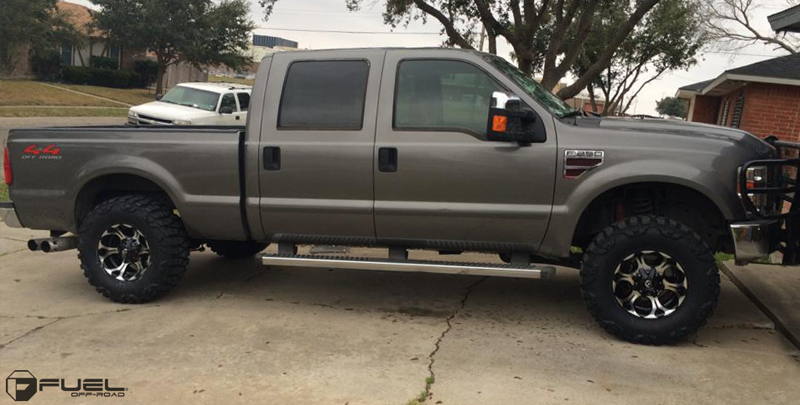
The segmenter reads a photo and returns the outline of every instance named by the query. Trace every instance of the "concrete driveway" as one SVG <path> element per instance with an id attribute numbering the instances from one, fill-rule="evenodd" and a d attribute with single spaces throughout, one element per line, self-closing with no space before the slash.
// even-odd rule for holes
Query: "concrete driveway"
<path id="1" fill-rule="evenodd" d="M 795 403 L 800 396 L 800 359 L 797 352 L 743 294 L 724 277 L 720 304 L 710 323 L 691 340 L 675 346 L 657 347 L 639 346 L 616 340 L 596 326 L 582 305 L 576 270 L 561 269 L 552 281 L 315 269 L 266 268 L 250 260 L 226 261 L 209 252 L 192 254 L 190 269 L 180 286 L 169 296 L 154 303 L 138 306 L 111 304 L 90 288 L 79 269 L 75 251 L 51 254 L 26 252 L 23 242 L 34 233 L 0 226 L 0 372 L 4 377 L 14 370 L 28 370 L 39 378 L 65 378 L 69 387 L 79 378 L 107 378 L 111 387 L 126 387 L 125 399 L 111 398 L 102 401 L 138 403 L 406 404 L 430 386 L 428 404 L 642 404 L 710 404 Z M 29 403 L 98 402 L 96 398 L 75 399 L 57 389 L 44 388 Z M 1 403 L 11 403 L 10 398 L 1 394 Z"/>

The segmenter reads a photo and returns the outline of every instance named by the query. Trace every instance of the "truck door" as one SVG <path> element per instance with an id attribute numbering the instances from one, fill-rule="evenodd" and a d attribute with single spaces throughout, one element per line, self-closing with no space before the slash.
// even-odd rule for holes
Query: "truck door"
<path id="1" fill-rule="evenodd" d="M 489 105 L 493 91 L 513 92 L 525 99 L 512 82 L 497 73 L 491 75 L 492 68 L 476 54 L 464 53 L 463 59 L 419 56 L 422 51 L 387 51 L 375 147 L 375 212 L 377 237 L 384 242 L 448 249 L 536 250 L 545 234 L 550 216 L 556 168 L 556 141 L 551 117 L 546 115 L 541 128 L 550 130 L 544 143 L 524 144 L 486 141 L 486 133 Z"/>
<path id="2" fill-rule="evenodd" d="M 270 239 L 301 242 L 312 240 L 321 243 L 374 241 L 373 194 L 373 174 L 372 170 L 377 101 L 385 50 L 348 51 L 344 57 L 340 51 L 314 52 L 313 59 L 303 53 L 285 52 L 274 55 L 269 74 L 261 125 L 260 208 L 264 232 Z"/>
<path id="3" fill-rule="evenodd" d="M 218 108 L 218 116 L 217 125 L 240 125 L 240 114 L 234 93 L 228 93 L 224 93 L 221 97 L 220 104 Z"/>

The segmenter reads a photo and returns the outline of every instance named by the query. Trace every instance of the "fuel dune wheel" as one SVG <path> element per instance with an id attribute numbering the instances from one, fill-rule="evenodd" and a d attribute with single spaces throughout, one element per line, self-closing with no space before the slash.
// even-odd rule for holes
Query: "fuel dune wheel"
<path id="1" fill-rule="evenodd" d="M 166 204 L 146 196 L 136 195 L 127 195 L 106 200 L 92 209 L 81 224 L 78 233 L 78 247 L 81 266 L 88 281 L 101 294 L 113 301 L 124 303 L 142 303 L 151 301 L 165 294 L 175 287 L 186 271 L 190 247 L 189 239 L 182 222 Z"/>
<path id="2" fill-rule="evenodd" d="M 694 332 L 704 324 L 712 313 L 718 299 L 720 281 L 717 267 L 711 251 L 695 232 L 674 220 L 652 216 L 634 216 L 612 225 L 597 235 L 585 252 L 581 272 L 581 287 L 584 300 L 593 318 L 607 331 L 625 340 L 643 344 L 663 344 L 675 342 Z"/>

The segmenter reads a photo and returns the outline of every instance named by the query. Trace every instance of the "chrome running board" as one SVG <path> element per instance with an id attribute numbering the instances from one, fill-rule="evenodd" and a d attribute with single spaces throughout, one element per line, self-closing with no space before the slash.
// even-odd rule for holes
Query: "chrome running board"
<path id="1" fill-rule="evenodd" d="M 336 256 L 288 255 L 280 255 L 264 254 L 261 258 L 262 264 L 266 266 L 297 267 L 305 267 L 389 271 L 471 275 L 546 279 L 554 276 L 556 269 L 552 266 L 545 266 L 532 264 L 523 266 L 509 264 L 475 263 L 435 261 L 383 259 Z"/>

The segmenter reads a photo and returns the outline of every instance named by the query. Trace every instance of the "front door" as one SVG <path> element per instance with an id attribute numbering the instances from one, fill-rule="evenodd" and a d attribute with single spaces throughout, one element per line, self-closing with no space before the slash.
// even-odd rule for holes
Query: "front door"
<path id="1" fill-rule="evenodd" d="M 556 143 L 554 134 L 548 134 L 545 143 L 524 144 L 486 141 L 486 133 L 489 105 L 493 91 L 513 92 L 512 84 L 488 73 L 488 68 L 477 55 L 466 54 L 465 59 L 420 58 L 419 53 L 398 50 L 387 53 L 375 150 L 375 215 L 377 237 L 386 243 L 411 246 L 418 245 L 448 249 L 537 250 L 547 228 L 552 202 L 556 161 Z"/>
<path id="2" fill-rule="evenodd" d="M 314 59 L 304 59 L 289 52 L 275 54 L 271 63 L 265 101 L 264 115 L 261 127 L 260 204 L 263 229 L 270 239 L 302 242 L 335 243 L 347 237 L 347 243 L 369 243 L 375 239 L 373 212 L 373 174 L 372 170 L 377 101 L 384 51 L 367 50 L 349 53 L 344 59 L 335 51 L 314 53 Z"/>
<path id="3" fill-rule="evenodd" d="M 241 119 L 241 113 L 237 105 L 237 101 L 234 93 L 224 93 L 221 98 L 218 110 L 219 114 L 217 124 L 220 125 L 243 125 L 243 121 Z M 231 112 L 223 112 L 223 108 L 229 108 Z"/>

